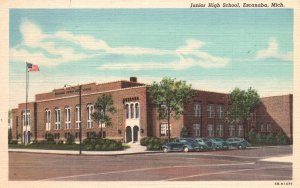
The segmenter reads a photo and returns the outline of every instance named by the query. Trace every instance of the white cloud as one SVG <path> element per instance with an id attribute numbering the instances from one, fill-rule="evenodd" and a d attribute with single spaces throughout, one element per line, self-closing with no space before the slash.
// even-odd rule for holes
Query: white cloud
<path id="1" fill-rule="evenodd" d="M 228 64 L 230 60 L 229 58 L 221 57 L 214 56 L 208 53 L 201 50 L 201 49 L 205 44 L 204 42 L 197 40 L 186 40 L 186 45 L 177 49 L 176 51 L 180 58 L 179 64 L 177 65 L 176 69 L 184 69 L 184 67 L 188 67 L 197 66 L 205 68 L 219 68 L 224 67 Z"/>
<path id="2" fill-rule="evenodd" d="M 11 60 L 24 62 L 25 61 L 33 62 L 45 66 L 56 66 L 63 63 L 67 63 L 86 59 L 101 55 L 104 53 L 112 54 L 131 55 L 169 55 L 178 57 L 178 61 L 162 63 L 158 62 L 136 62 L 124 64 L 124 63 L 111 64 L 111 63 L 102 65 L 99 69 L 132 69 L 136 70 L 147 69 L 162 69 L 166 68 L 173 69 L 184 69 L 196 66 L 206 68 L 217 68 L 226 66 L 229 62 L 229 58 L 217 57 L 201 50 L 205 43 L 201 41 L 193 39 L 187 40 L 185 45 L 173 51 L 149 48 L 125 46 L 119 47 L 111 47 L 104 41 L 89 35 L 74 35 L 73 33 L 65 31 L 58 31 L 52 34 L 46 34 L 36 25 L 28 20 L 24 20 L 21 24 L 20 29 L 23 38 L 23 42 L 17 46 L 10 49 L 10 56 Z M 72 44 L 75 44 L 90 52 L 89 53 L 81 51 L 79 53 Z M 58 40 L 63 41 L 70 46 L 61 47 Z"/>
<path id="3" fill-rule="evenodd" d="M 284 53 L 285 52 L 280 52 L 278 46 L 279 46 L 277 40 L 274 38 L 270 38 L 268 47 L 257 52 L 256 57 L 256 59 L 264 59 L 273 58 L 285 61 L 292 61 L 293 55 L 293 53 L 292 52 L 288 52 Z"/>
<path id="4" fill-rule="evenodd" d="M 93 57 L 97 56 L 104 52 L 112 54 L 134 55 L 153 54 L 157 55 L 174 54 L 174 52 L 163 50 L 147 48 L 125 46 L 123 47 L 111 47 L 104 41 L 88 35 L 74 35 L 73 33 L 65 31 L 58 31 L 53 34 L 46 34 L 36 25 L 28 20 L 24 20 L 20 26 L 20 31 L 22 35 L 23 41 L 22 43 L 15 47 L 10 49 L 10 56 L 11 60 L 16 61 L 28 61 L 37 63 L 41 65 L 50 66 L 55 66 L 60 64 L 69 62 L 82 60 Z M 76 44 L 80 46 L 84 49 L 89 50 L 94 53 L 76 52 L 74 47 L 70 46 L 59 47 L 59 43 L 55 40 L 57 39 L 62 40 L 70 44 Z M 39 51 L 31 52 L 28 48 L 41 49 Z M 44 50 L 44 52 L 40 51 Z"/>
<path id="5" fill-rule="evenodd" d="M 228 58 L 214 56 L 206 52 L 200 50 L 200 48 L 206 44 L 200 40 L 191 39 L 186 41 L 186 45 L 178 48 L 175 52 L 178 58 L 177 61 L 162 63 L 163 62 L 158 62 L 128 63 L 107 63 L 97 68 L 103 70 L 114 70 L 123 69 L 138 70 L 147 69 L 145 70 L 154 69 L 172 69 L 176 70 L 185 69 L 192 67 L 211 68 L 218 68 L 225 67 L 229 63 L 230 59 Z"/>
<path id="6" fill-rule="evenodd" d="M 41 29 L 31 22 L 27 20 L 24 20 L 21 25 L 20 28 L 20 32 L 22 33 L 23 41 L 26 46 L 37 47 L 39 47 L 41 43 L 41 42 L 46 36 L 42 33 Z"/>

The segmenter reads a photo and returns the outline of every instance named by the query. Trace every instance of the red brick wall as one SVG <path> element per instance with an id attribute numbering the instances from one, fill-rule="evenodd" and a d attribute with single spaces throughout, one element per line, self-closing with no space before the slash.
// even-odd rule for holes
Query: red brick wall
<path id="1" fill-rule="evenodd" d="M 125 123 L 124 100 L 137 100 L 140 104 L 140 128 L 144 130 L 140 137 L 151 136 L 155 136 L 160 137 L 160 123 L 166 123 L 166 120 L 160 120 L 157 109 L 152 106 L 147 90 L 146 86 L 131 88 L 129 87 L 144 85 L 136 82 L 120 81 L 96 85 L 95 83 L 82 85 L 82 116 L 83 140 L 89 132 L 95 132 L 99 134 L 100 129 L 96 122 L 94 122 L 94 128 L 90 129 L 86 129 L 87 123 L 87 105 L 91 103 L 94 105 L 98 97 L 105 93 L 112 94 L 117 113 L 111 115 L 113 126 L 104 128 L 107 137 L 117 139 L 125 139 Z M 74 92 L 71 87 L 66 90 L 60 89 L 54 91 L 54 92 L 36 95 L 37 102 L 35 103 L 28 103 L 28 109 L 32 110 L 31 119 L 31 133 L 37 133 L 37 138 L 40 140 L 45 138 L 45 111 L 47 107 L 51 110 L 51 134 L 59 132 L 62 140 L 66 132 L 70 132 L 75 135 L 75 132 L 79 132 L 79 129 L 75 129 L 75 106 L 79 104 L 78 91 Z M 190 135 L 193 136 L 193 124 L 201 124 L 201 137 L 207 137 L 207 124 L 213 124 L 216 132 L 216 125 L 220 123 L 224 124 L 224 139 L 229 136 L 228 125 L 225 121 L 225 115 L 228 108 L 228 96 L 227 94 L 195 90 L 196 94 L 190 102 L 184 106 L 184 114 L 178 119 L 171 118 L 171 137 L 179 137 L 183 126 L 187 126 Z M 261 99 L 262 103 L 256 111 L 256 125 L 270 123 L 279 129 L 282 129 L 290 137 L 292 137 L 292 95 L 270 97 Z M 13 139 L 16 139 L 17 132 L 22 133 L 22 122 L 21 111 L 26 108 L 24 103 L 19 105 L 18 109 L 13 109 Z M 221 120 L 220 117 L 208 118 L 207 109 L 207 104 L 220 105 L 224 105 L 224 116 Z M 55 120 L 54 108 L 61 108 L 61 119 L 62 130 L 54 130 Z M 65 129 L 65 106 L 71 107 L 71 129 Z M 195 102 L 201 104 L 201 117 L 195 117 L 194 112 L 194 106 Z M 34 113 L 36 113 L 36 122 L 35 124 Z M 107 92 L 108 90 L 117 89 L 117 90 Z M 19 125 L 17 129 L 17 121 Z M 118 130 L 122 131 L 119 134 Z M 36 110 L 34 109 L 36 103 Z"/>
<path id="2" fill-rule="evenodd" d="M 195 95 L 189 103 L 185 105 L 184 121 L 184 125 L 188 128 L 189 135 L 194 135 L 193 124 L 200 124 L 201 129 L 200 134 L 201 137 L 207 137 L 208 130 L 207 129 L 207 125 L 209 124 L 213 124 L 215 129 L 220 122 L 224 125 L 224 134 L 223 138 L 228 136 L 228 126 L 225 121 L 225 113 L 228 107 L 228 95 L 226 94 L 210 92 L 195 90 L 196 94 Z M 208 104 L 219 105 L 224 105 L 224 117 L 220 119 L 219 117 L 208 118 L 207 107 Z M 195 117 L 194 106 L 198 102 L 201 106 L 201 116 L 199 117 Z"/>
<path id="3" fill-rule="evenodd" d="M 75 129 L 75 108 L 79 103 L 79 99 L 78 95 L 73 97 L 53 100 L 49 101 L 37 102 L 37 115 L 38 139 L 44 139 L 45 131 L 45 112 L 46 108 L 51 109 L 51 134 L 60 133 L 61 138 L 63 138 L 66 132 L 70 132 L 75 136 L 75 132 L 79 132 L 79 129 Z M 147 135 L 147 120 L 146 87 L 141 87 L 139 88 L 134 88 L 114 91 L 106 93 L 112 95 L 115 107 L 117 111 L 115 114 L 111 115 L 112 119 L 112 126 L 104 128 L 103 129 L 106 133 L 106 137 L 118 139 L 124 138 L 125 132 L 125 117 L 123 99 L 128 98 L 138 98 L 140 105 L 140 120 L 141 126 L 144 130 L 143 135 Z M 91 129 L 87 129 L 87 104 L 95 104 L 97 98 L 104 93 L 100 93 L 98 94 L 88 95 L 82 96 L 82 131 L 83 139 L 85 138 L 88 132 L 96 132 L 98 135 L 100 129 L 95 121 L 94 123 L 94 128 Z M 54 130 L 55 120 L 55 108 L 61 109 L 62 116 L 62 130 Z M 71 109 L 71 129 L 65 129 L 65 107 L 68 105 Z M 121 130 L 121 134 L 118 133 L 118 130 Z"/>
<path id="4" fill-rule="evenodd" d="M 257 109 L 256 110 L 256 128 L 259 132 L 262 124 L 266 126 L 267 123 L 270 123 L 272 127 L 272 132 L 276 132 L 282 129 L 286 135 L 290 138 L 292 138 L 292 123 L 293 125 L 292 118 L 293 110 L 292 95 L 285 95 L 281 96 L 275 96 L 271 97 L 261 98 L 261 103 Z"/>
<path id="5" fill-rule="evenodd" d="M 23 131 L 22 118 L 22 111 L 26 109 L 26 104 L 24 103 L 20 103 L 22 104 L 19 104 L 17 109 L 13 109 L 12 112 L 13 123 L 12 132 L 12 136 L 13 140 L 16 140 L 17 138 L 17 134 L 21 134 L 21 136 L 24 130 Z M 31 115 L 30 122 L 31 127 L 32 139 L 36 138 L 34 133 L 36 132 L 35 123 L 35 118 L 34 120 L 35 114 L 35 110 L 34 106 L 35 104 L 34 102 L 30 102 L 28 103 L 27 104 L 27 109 L 30 110 Z"/>

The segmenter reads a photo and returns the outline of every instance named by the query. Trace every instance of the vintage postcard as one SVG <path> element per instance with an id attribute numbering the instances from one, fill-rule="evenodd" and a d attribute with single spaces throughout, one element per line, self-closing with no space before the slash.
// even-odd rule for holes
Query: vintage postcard
<path id="1" fill-rule="evenodd" d="M 1 172 L 1 183 L 4 187 L 35 186 L 89 187 L 93 186 L 156 187 L 251 187 L 255 186 L 272 187 L 297 187 L 299 175 L 298 153 L 299 111 L 298 105 L 299 61 L 299 2 L 295 1 L 116 1 L 106 2 L 73 0 L 59 1 L 1 1 L 1 30 L 2 36 L 1 51 L 1 119 Z"/>

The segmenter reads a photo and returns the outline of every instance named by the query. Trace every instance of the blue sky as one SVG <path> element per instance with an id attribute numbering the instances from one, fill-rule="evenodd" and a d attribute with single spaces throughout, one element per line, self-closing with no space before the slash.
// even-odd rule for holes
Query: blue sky
<path id="1" fill-rule="evenodd" d="M 10 9 L 10 107 L 16 107 L 17 103 L 25 101 L 25 61 L 39 65 L 40 72 L 30 72 L 30 88 L 29 97 L 32 102 L 36 93 L 46 92 L 61 87 L 65 84 L 78 84 L 94 82 L 98 83 L 123 79 L 127 79 L 131 76 L 137 76 L 139 81 L 150 84 L 154 81 L 159 81 L 162 77 L 167 76 L 185 80 L 197 89 L 222 92 L 230 92 L 235 86 L 245 89 L 251 86 L 257 90 L 261 96 L 267 96 L 292 93 L 293 89 L 293 13 L 292 9 L 75 9 L 71 10 L 39 9 Z"/>

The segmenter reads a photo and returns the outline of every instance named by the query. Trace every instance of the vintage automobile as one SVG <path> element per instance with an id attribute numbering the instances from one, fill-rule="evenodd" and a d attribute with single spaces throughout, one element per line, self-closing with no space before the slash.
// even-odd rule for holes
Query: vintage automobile
<path id="1" fill-rule="evenodd" d="M 228 143 L 221 138 L 212 138 L 208 139 L 212 142 L 212 149 L 217 150 L 222 150 L 230 148 L 228 147 Z"/>
<path id="2" fill-rule="evenodd" d="M 242 149 L 246 149 L 246 148 L 251 146 L 251 144 L 243 138 L 228 138 L 226 141 L 229 147 L 232 148 Z"/>
<path id="3" fill-rule="evenodd" d="M 201 151 L 205 151 L 211 149 L 212 149 L 212 142 L 205 138 L 195 138 L 195 140 L 199 145 L 200 152 Z"/>
<path id="4" fill-rule="evenodd" d="M 199 145 L 195 140 L 191 139 L 184 138 L 184 139 L 179 138 L 174 141 L 175 142 L 170 142 L 163 145 L 162 148 L 163 152 L 176 151 L 182 151 L 186 152 L 193 151 L 199 151 Z"/>

